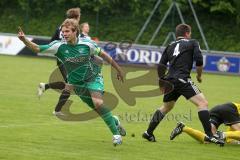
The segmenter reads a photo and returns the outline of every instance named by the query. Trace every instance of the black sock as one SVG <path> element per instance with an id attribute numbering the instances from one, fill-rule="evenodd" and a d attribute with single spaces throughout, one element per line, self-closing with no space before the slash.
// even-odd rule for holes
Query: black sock
<path id="1" fill-rule="evenodd" d="M 60 94 L 59 100 L 55 108 L 56 113 L 57 112 L 61 111 L 62 108 L 70 96 L 70 92 L 65 90 L 64 89 L 61 95 Z"/>
<path id="2" fill-rule="evenodd" d="M 45 84 L 45 90 L 49 89 L 50 87 L 50 85 L 49 84 Z"/>
<path id="3" fill-rule="evenodd" d="M 61 90 L 65 88 L 65 83 L 63 82 L 52 82 L 54 83 L 45 84 L 45 90 L 49 88 L 54 89 L 60 89 Z"/>
<path id="4" fill-rule="evenodd" d="M 213 136 L 212 132 L 211 131 L 210 116 L 209 111 L 207 110 L 202 110 L 198 112 L 198 115 L 203 127 L 206 134 L 211 137 L 212 136 Z"/>
<path id="5" fill-rule="evenodd" d="M 148 134 L 153 134 L 153 132 L 160 122 L 164 117 L 164 115 L 160 110 L 156 110 L 156 111 L 153 116 L 150 122 L 149 126 L 147 130 Z"/>

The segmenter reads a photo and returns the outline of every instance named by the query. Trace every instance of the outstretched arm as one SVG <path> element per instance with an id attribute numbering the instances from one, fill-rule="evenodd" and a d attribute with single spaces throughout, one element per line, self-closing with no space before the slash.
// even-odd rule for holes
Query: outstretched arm
<path id="1" fill-rule="evenodd" d="M 100 56 L 106 61 L 114 67 L 112 68 L 115 68 L 117 72 L 117 79 L 123 82 L 124 81 L 123 72 L 121 68 L 116 62 L 116 61 L 113 60 L 111 56 L 109 56 L 106 52 L 102 51 L 101 50 Z"/>
<path id="2" fill-rule="evenodd" d="M 36 53 L 40 52 L 40 49 L 38 45 L 30 41 L 26 38 L 24 33 L 21 28 L 22 27 L 18 27 L 18 38 L 30 49 L 34 52 Z"/>

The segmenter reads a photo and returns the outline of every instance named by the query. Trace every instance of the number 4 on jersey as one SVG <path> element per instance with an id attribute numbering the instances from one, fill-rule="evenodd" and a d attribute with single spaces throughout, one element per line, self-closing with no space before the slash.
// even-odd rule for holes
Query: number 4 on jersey
<path id="1" fill-rule="evenodd" d="M 179 48 L 179 44 L 178 42 L 174 50 L 173 56 L 178 56 L 180 53 Z"/>

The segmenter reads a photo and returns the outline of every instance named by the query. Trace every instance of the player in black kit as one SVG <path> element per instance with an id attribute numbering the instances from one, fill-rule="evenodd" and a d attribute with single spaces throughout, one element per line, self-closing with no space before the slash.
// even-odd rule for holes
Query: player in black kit
<path id="1" fill-rule="evenodd" d="M 165 94 L 163 98 L 163 104 L 160 108 L 155 111 L 148 127 L 147 131 L 144 132 L 142 136 L 149 141 L 154 142 L 156 141 L 153 132 L 160 122 L 164 117 L 174 106 L 179 97 L 182 95 L 188 100 L 197 106 L 198 110 L 198 115 L 207 136 L 206 142 L 207 141 L 223 145 L 225 141 L 222 141 L 216 137 L 214 137 L 211 131 L 211 125 L 209 121 L 210 119 L 208 108 L 208 102 L 204 96 L 195 84 L 191 80 L 190 75 L 194 61 L 196 62 L 197 81 L 200 83 L 203 82 L 201 78 L 203 66 L 203 59 L 198 41 L 191 38 L 191 27 L 186 24 L 179 24 L 176 28 L 176 32 L 175 32 L 177 40 L 169 44 L 164 51 L 161 58 L 158 68 L 158 73 L 162 72 L 162 67 L 167 65 L 169 62 L 169 69 L 167 74 L 163 75 L 159 74 L 160 81 L 164 80 L 171 83 L 173 86 L 173 90 L 170 92 Z M 162 87 L 160 84 L 160 88 L 162 91 Z"/>

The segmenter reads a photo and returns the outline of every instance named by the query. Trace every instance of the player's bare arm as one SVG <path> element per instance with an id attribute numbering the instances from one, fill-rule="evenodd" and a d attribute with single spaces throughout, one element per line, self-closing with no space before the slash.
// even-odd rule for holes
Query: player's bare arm
<path id="1" fill-rule="evenodd" d="M 101 57 L 115 68 L 117 72 L 117 79 L 123 82 L 124 80 L 123 72 L 121 68 L 116 62 L 116 61 L 113 60 L 112 57 L 109 56 L 106 52 L 102 51 L 101 51 L 100 55 Z"/>
<path id="2" fill-rule="evenodd" d="M 20 28 L 22 27 L 18 27 L 18 38 L 30 49 L 34 52 L 36 53 L 40 52 L 40 49 L 38 45 L 30 41 L 26 38 L 24 33 L 22 29 Z"/>
<path id="3" fill-rule="evenodd" d="M 198 82 L 201 83 L 202 81 L 202 77 L 201 79 L 202 74 L 203 66 L 196 66 L 197 77 L 196 75 L 196 77 Z"/>
<path id="4" fill-rule="evenodd" d="M 195 40 L 193 44 L 194 52 L 193 50 L 194 54 L 194 58 L 196 62 L 196 69 L 197 75 L 196 77 L 198 82 L 201 83 L 202 81 L 202 77 L 201 79 L 203 67 L 203 58 L 199 43 L 196 41 Z"/>

